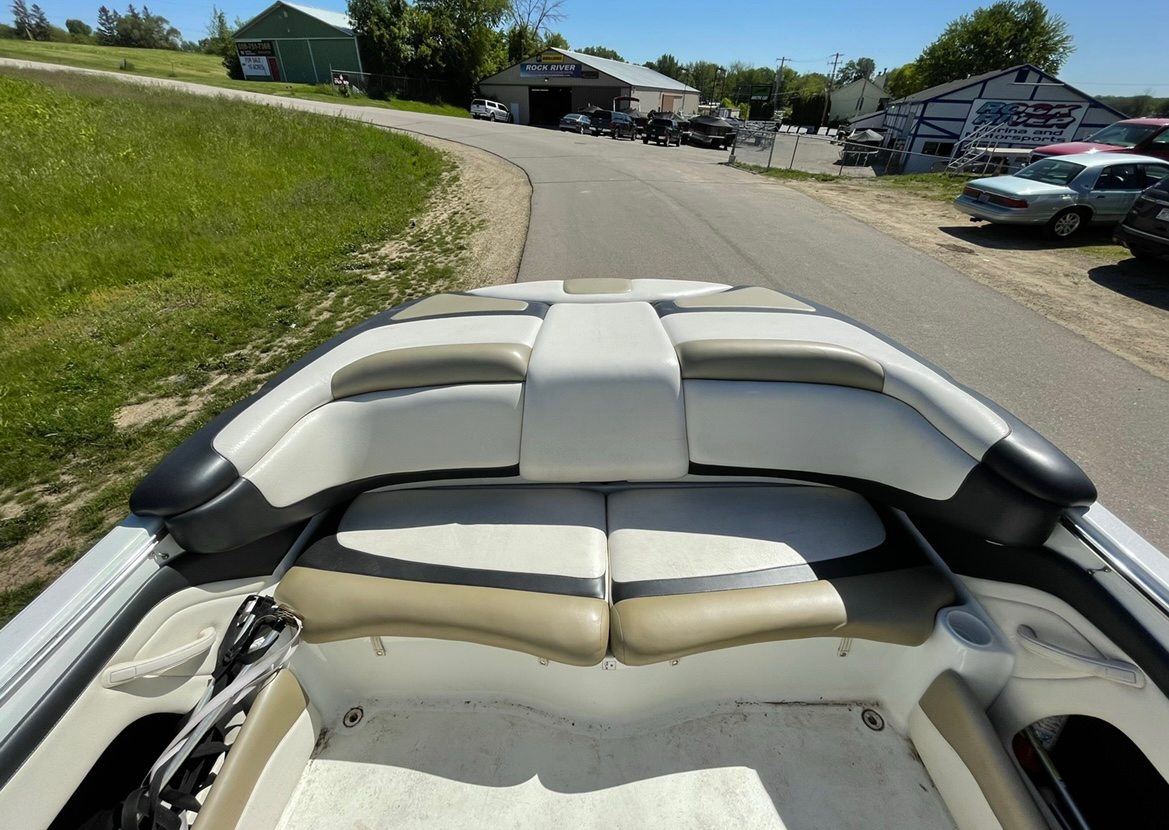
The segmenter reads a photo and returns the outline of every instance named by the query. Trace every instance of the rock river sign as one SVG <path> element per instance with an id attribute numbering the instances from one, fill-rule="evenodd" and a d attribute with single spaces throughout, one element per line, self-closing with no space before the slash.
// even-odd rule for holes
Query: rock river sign
<path id="1" fill-rule="evenodd" d="M 1087 102 L 1009 101 L 990 99 L 976 99 L 961 134 L 963 139 L 976 130 L 981 130 L 987 125 L 993 125 L 988 131 L 979 135 L 977 141 L 979 145 L 994 143 L 1012 146 L 1037 146 L 1073 140 L 1077 129 L 1089 106 Z"/>

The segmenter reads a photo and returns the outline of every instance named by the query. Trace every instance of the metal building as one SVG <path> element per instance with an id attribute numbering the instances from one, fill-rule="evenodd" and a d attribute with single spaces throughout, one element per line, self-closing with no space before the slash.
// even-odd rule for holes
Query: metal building
<path id="1" fill-rule="evenodd" d="M 884 113 L 885 147 L 915 153 L 904 158 L 902 173 L 929 172 L 935 160 L 948 160 L 970 145 L 1025 148 L 1078 140 L 1124 117 L 1121 113 L 1031 65 L 1025 64 L 939 85 L 889 103 Z"/>
<path id="2" fill-rule="evenodd" d="M 616 97 L 637 98 L 636 109 L 646 113 L 654 111 L 696 112 L 699 101 L 699 90 L 646 67 L 597 57 L 564 49 L 552 48 L 482 80 L 479 85 L 480 95 L 501 102 L 511 110 L 518 124 L 555 125 L 563 115 L 591 105 L 610 110 Z"/>
<path id="3" fill-rule="evenodd" d="M 237 49 L 246 79 L 309 83 L 332 83 L 331 72 L 361 72 L 362 68 L 356 35 L 349 19 L 344 13 L 326 10 L 280 0 L 255 16 L 234 33 Z"/>

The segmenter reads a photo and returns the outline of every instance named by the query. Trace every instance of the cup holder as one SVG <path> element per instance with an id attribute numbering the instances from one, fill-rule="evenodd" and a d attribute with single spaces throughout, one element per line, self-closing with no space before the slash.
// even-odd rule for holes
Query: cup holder
<path id="1" fill-rule="evenodd" d="M 994 638 L 990 628 L 978 617 L 965 610 L 956 608 L 947 610 L 942 617 L 942 624 L 953 636 L 965 645 L 978 648 L 986 648 L 993 644 Z"/>

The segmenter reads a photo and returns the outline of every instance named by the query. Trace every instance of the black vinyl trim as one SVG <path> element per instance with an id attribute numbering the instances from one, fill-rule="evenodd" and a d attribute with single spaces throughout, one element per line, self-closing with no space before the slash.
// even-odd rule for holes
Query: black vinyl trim
<path id="1" fill-rule="evenodd" d="M 936 522 L 915 518 L 913 522 L 951 570 L 956 574 L 993 581 L 1027 586 L 1049 594 L 1067 603 L 1125 651 L 1146 673 L 1163 694 L 1169 695 L 1169 652 L 1124 606 L 1120 601 L 1099 584 L 1092 574 L 1058 552 L 1039 546 L 1025 547 L 996 545 Z"/>
<path id="2" fill-rule="evenodd" d="M 506 467 L 423 471 L 371 477 L 330 487 L 291 505 L 280 507 L 273 507 L 254 484 L 246 479 L 240 479 L 218 496 L 194 509 L 166 520 L 168 528 L 183 548 L 189 551 L 204 553 L 217 553 L 238 548 L 255 540 L 272 534 L 370 490 L 391 485 L 437 480 L 481 478 L 515 477 L 519 475 L 519 464 Z"/>
<path id="3" fill-rule="evenodd" d="M 745 572 L 710 576 L 673 578 L 632 582 L 612 582 L 612 600 L 614 604 L 625 599 L 732 590 L 743 588 L 765 587 L 850 577 L 919 567 L 930 564 L 918 542 L 888 508 L 879 504 L 872 504 L 885 529 L 885 538 L 873 548 L 824 560 Z"/>
<path id="4" fill-rule="evenodd" d="M 1039 545 L 1046 540 L 1058 522 L 1063 508 L 1020 490 L 982 464 L 976 464 L 953 496 L 945 500 L 930 499 L 880 483 L 850 477 L 799 471 L 700 464 L 691 462 L 689 472 L 696 475 L 779 478 L 827 484 L 859 493 L 872 501 L 898 508 L 913 516 L 939 519 L 1000 544 Z"/>
<path id="5" fill-rule="evenodd" d="M 625 583 L 614 581 L 612 585 L 613 603 L 636 598 L 700 593 L 804 583 L 907 569 L 925 564 L 922 559 L 904 548 L 882 546 L 867 551 L 826 560 L 738 573 L 709 576 L 662 579 Z"/>
<path id="6" fill-rule="evenodd" d="M 297 560 L 296 566 L 328 571 L 399 580 L 439 584 L 482 587 L 601 599 L 605 598 L 606 575 L 593 578 L 583 578 L 549 574 L 525 573 L 442 565 L 405 560 L 356 550 L 343 546 L 335 535 L 317 542 Z"/>

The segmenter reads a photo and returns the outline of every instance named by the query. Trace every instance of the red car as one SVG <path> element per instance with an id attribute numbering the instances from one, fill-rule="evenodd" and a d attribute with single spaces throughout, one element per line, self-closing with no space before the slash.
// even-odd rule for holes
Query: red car
<path id="1" fill-rule="evenodd" d="M 1081 153 L 1110 152 L 1127 152 L 1156 157 L 1169 160 L 1169 118 L 1135 118 L 1116 122 L 1081 141 L 1048 145 L 1036 148 L 1031 154 L 1030 161 L 1034 162 L 1040 158 Z"/>

